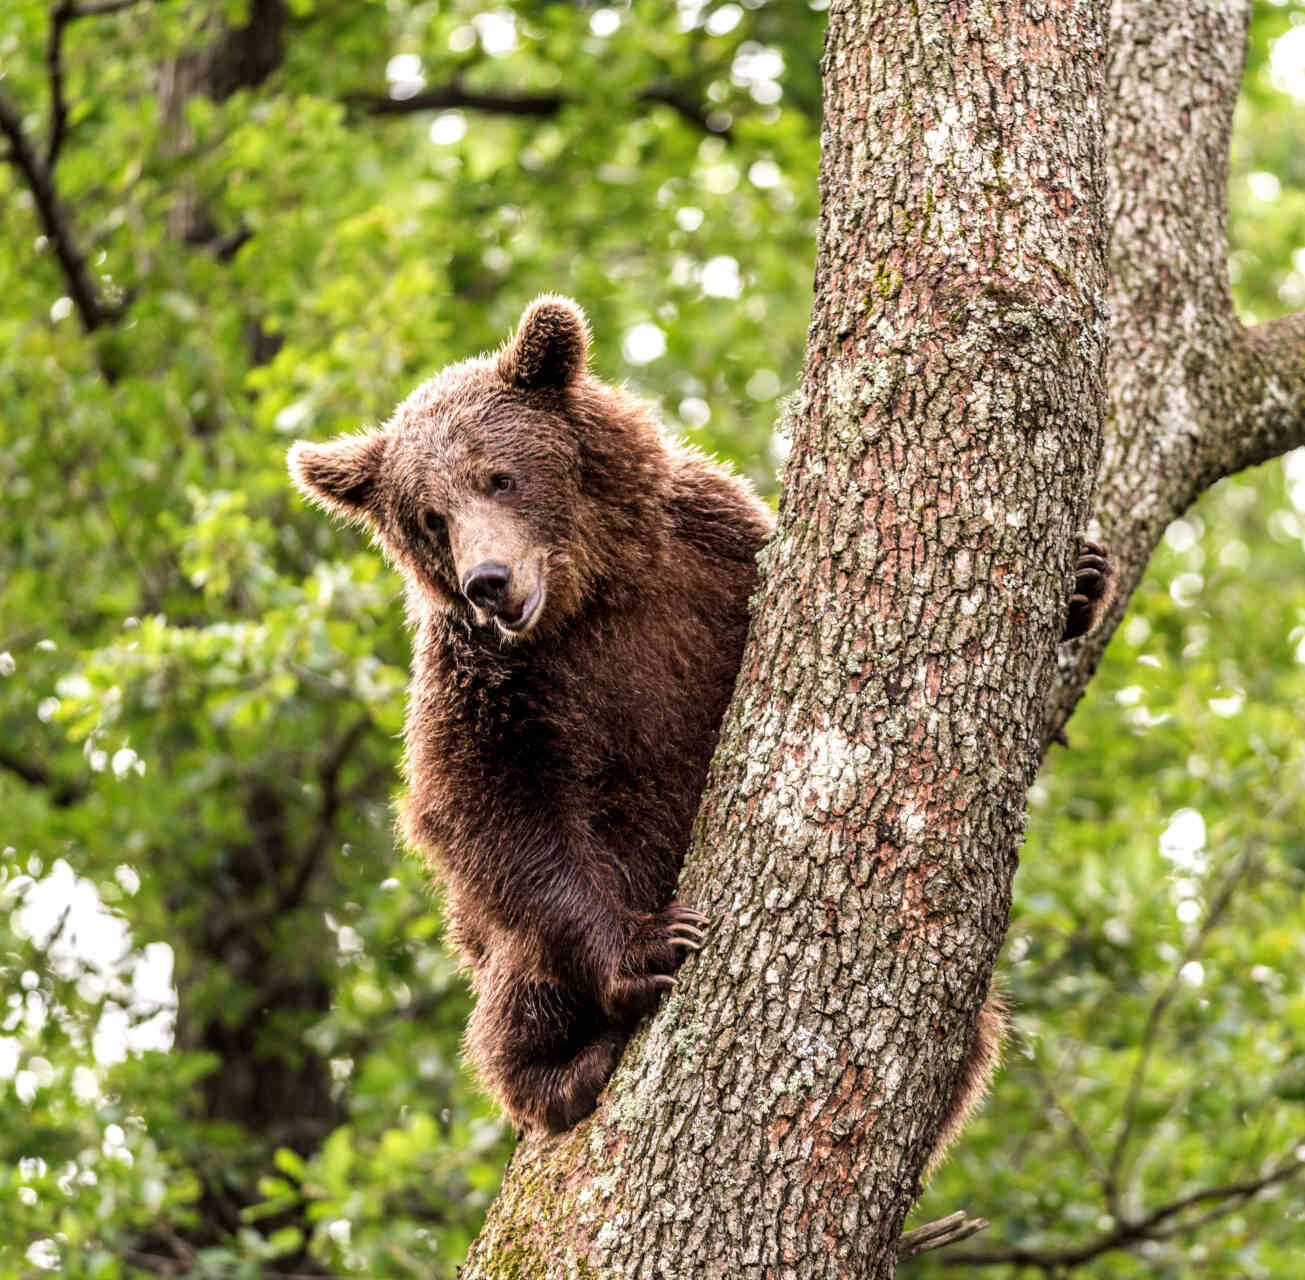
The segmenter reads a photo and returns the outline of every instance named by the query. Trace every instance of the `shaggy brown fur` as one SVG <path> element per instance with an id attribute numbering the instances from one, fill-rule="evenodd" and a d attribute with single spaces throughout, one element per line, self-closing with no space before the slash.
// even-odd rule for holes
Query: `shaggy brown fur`
<path id="1" fill-rule="evenodd" d="M 290 452 L 291 472 L 308 498 L 369 528 L 404 576 L 414 639 L 414 670 L 406 726 L 405 833 L 446 887 L 451 936 L 471 970 L 477 1004 L 467 1031 L 467 1052 L 511 1117 L 521 1125 L 562 1131 L 592 1110 L 633 1029 L 669 987 L 684 954 L 701 943 L 703 917 L 674 901 L 677 878 L 746 635 L 757 553 L 771 530 L 770 514 L 743 481 L 691 449 L 667 443 L 643 407 L 586 374 L 588 330 L 579 308 L 564 298 L 541 298 L 526 311 L 514 340 L 499 354 L 453 365 L 414 391 L 383 429 L 319 446 L 300 441 Z M 949 1123 L 954 1129 L 982 1089 L 1000 1038 L 1000 1014 L 988 1005 Z"/>

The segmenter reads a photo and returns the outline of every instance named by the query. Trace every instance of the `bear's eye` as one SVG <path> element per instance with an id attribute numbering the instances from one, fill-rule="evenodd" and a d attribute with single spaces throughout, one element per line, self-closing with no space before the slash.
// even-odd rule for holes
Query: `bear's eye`
<path id="1" fill-rule="evenodd" d="M 491 478 L 491 486 L 494 494 L 507 494 L 516 490 L 516 481 L 511 475 L 504 473 L 496 473 Z"/>
<path id="2" fill-rule="evenodd" d="M 446 527 L 446 522 L 444 517 L 432 508 L 427 508 L 422 512 L 421 523 L 426 532 L 433 537 L 439 537 L 444 534 Z"/>

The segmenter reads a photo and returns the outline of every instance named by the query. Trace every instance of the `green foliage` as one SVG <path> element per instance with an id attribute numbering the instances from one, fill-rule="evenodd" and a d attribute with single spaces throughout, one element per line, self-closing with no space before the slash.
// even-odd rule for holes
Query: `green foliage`
<path id="1" fill-rule="evenodd" d="M 1238 305 L 1249 322 L 1305 308 L 1305 147 L 1302 143 L 1305 108 L 1305 9 L 1296 0 L 1258 0 L 1254 7 L 1245 78 L 1233 141 L 1229 189 L 1230 225 L 1230 272 Z"/>
<path id="2" fill-rule="evenodd" d="M 286 480 L 286 445 L 380 420 L 423 375 L 502 340 L 531 296 L 552 289 L 579 296 L 595 322 L 597 368 L 657 401 L 668 419 L 774 488 L 771 431 L 777 396 L 794 380 L 809 306 L 821 16 L 802 6 L 765 5 L 708 31 L 670 2 L 601 12 L 564 4 L 293 4 L 268 78 L 217 99 L 196 91 L 196 53 L 275 4 L 166 0 L 67 25 L 62 52 L 70 132 L 55 171 L 65 222 L 105 302 L 128 299 L 123 319 L 83 334 L 64 273 L 19 172 L 0 168 L 0 473 L 6 493 L 0 730 L 3 735 L 0 973 L 11 996 L 0 1034 L 0 1277 L 52 1265 L 71 1277 L 134 1275 L 168 1259 L 194 1275 L 242 1275 L 322 1264 L 349 1274 L 451 1276 L 496 1186 L 511 1137 L 461 1068 L 457 1043 L 469 1008 L 420 869 L 395 851 L 391 805 L 408 654 L 395 578 L 359 539 L 306 510 Z M 51 123 L 45 0 L 16 0 L 0 13 L 1 90 L 39 141 Z M 390 92 L 454 82 L 473 93 L 564 93 L 566 105 L 541 118 L 474 109 L 375 116 L 358 99 Z M 696 104 L 728 141 L 654 96 Z"/>
<path id="3" fill-rule="evenodd" d="M 199 1278 L 329 1269 L 340 1275 L 451 1277 L 495 1189 L 511 1138 L 458 1062 L 468 1003 L 420 868 L 395 850 L 391 805 L 408 653 L 395 578 L 356 536 L 303 509 L 284 473 L 285 446 L 379 420 L 427 372 L 500 341 L 536 292 L 572 292 L 594 320 L 597 370 L 656 401 L 666 421 L 774 490 L 776 400 L 796 380 L 811 297 L 822 5 L 756 0 L 737 6 L 656 0 L 608 8 L 557 3 L 291 3 L 267 77 L 212 98 L 195 90 L 199 52 L 275 3 L 143 2 L 120 14 L 70 22 L 62 48 L 69 131 L 55 171 L 64 220 L 104 302 L 125 301 L 124 315 L 86 334 L 22 175 L 0 167 L 0 477 L 5 492 L 0 627 L 0 984 L 0 1276 L 130 1277 L 168 1266 Z M 983 1209 L 1012 1241 L 1091 1234 L 1101 1201 L 1038 1083 L 1045 1074 L 1085 1131 L 1103 1143 L 1118 1123 L 1148 1010 L 1202 921 L 1223 870 L 1251 840 L 1262 853 L 1162 1023 L 1136 1111 L 1155 1149 L 1128 1148 L 1128 1193 L 1148 1203 L 1240 1177 L 1303 1129 L 1299 772 L 1301 483 L 1277 466 L 1222 487 L 1169 540 L 1055 769 L 1040 783 L 1009 958 L 1020 1036 L 996 1098 L 937 1185 L 938 1205 Z M 1239 301 L 1261 318 L 1292 305 L 1305 229 L 1299 110 L 1266 71 L 1269 45 L 1305 16 L 1294 3 L 1259 6 L 1231 189 Z M 1107 1255 L 1096 1274 L 1294 1275 L 1283 1199 L 1239 1205 L 1237 1217 L 1151 1256 Z M 45 0 L 10 0 L 0 13 L 0 90 L 38 141 L 51 127 Z M 561 104 L 535 116 L 467 106 L 375 115 L 366 100 L 422 88 L 481 95 L 559 95 Z M 1180 876 L 1156 848 L 1173 812 L 1200 811 L 1209 861 Z"/>

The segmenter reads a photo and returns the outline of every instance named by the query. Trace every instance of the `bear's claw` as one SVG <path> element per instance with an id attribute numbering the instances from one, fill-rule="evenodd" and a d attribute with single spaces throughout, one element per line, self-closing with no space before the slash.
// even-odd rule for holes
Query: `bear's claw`
<path id="1" fill-rule="evenodd" d="M 672 904 L 665 913 L 668 930 L 666 937 L 669 944 L 695 952 L 700 950 L 706 936 L 707 917 L 695 909 L 678 904 Z"/>
<path id="2" fill-rule="evenodd" d="M 1092 631 L 1108 608 L 1113 596 L 1112 568 L 1107 548 L 1098 543 L 1085 542 L 1081 547 L 1076 561 L 1074 590 L 1069 602 L 1062 637 L 1063 641 L 1073 639 Z"/>
<path id="3" fill-rule="evenodd" d="M 705 926 L 708 922 L 708 918 L 701 912 L 693 908 L 677 903 L 672 903 L 664 912 L 667 919 L 672 923 L 683 922 L 692 924 L 696 926 Z"/>
<path id="4" fill-rule="evenodd" d="M 673 975 L 688 954 L 700 951 L 705 939 L 706 916 L 694 909 L 673 902 L 661 911 L 638 918 L 619 969 L 610 981 L 602 1004 L 613 1017 L 638 1017 L 652 1010 L 662 995 L 677 988 L 679 982 Z"/>

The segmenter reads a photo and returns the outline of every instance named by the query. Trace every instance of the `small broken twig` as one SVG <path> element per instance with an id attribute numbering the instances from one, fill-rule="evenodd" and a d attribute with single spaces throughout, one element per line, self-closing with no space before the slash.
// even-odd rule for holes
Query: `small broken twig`
<path id="1" fill-rule="evenodd" d="M 936 1250 L 974 1235 L 990 1225 L 988 1220 L 982 1218 L 968 1219 L 962 1209 L 951 1214 L 903 1233 L 898 1240 L 897 1252 L 899 1260 L 909 1258 L 925 1252 Z"/>

